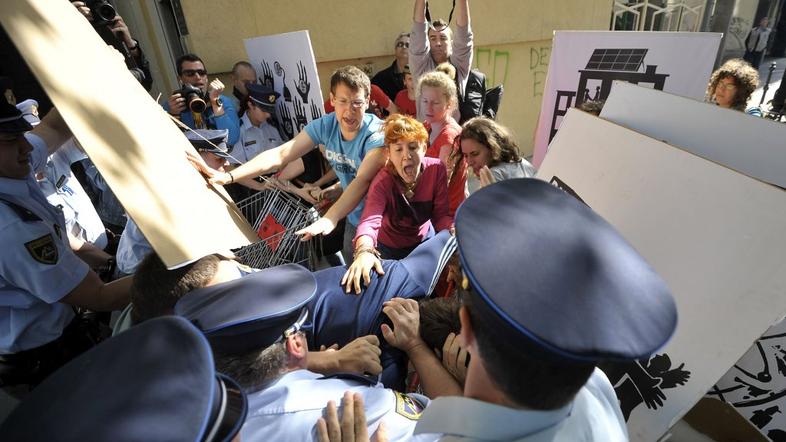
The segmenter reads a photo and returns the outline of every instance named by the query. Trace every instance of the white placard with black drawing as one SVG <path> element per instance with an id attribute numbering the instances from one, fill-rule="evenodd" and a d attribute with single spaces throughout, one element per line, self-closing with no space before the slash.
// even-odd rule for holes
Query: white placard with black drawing
<path id="1" fill-rule="evenodd" d="M 535 138 L 533 163 L 537 166 L 542 162 L 550 143 L 557 131 L 568 108 L 576 106 L 588 100 L 601 100 L 606 98 L 614 80 L 623 80 L 697 99 L 703 98 L 716 56 L 722 35 L 717 33 L 668 32 L 581 31 L 555 31 L 549 66 Z"/>
<path id="2" fill-rule="evenodd" d="M 786 151 L 782 148 L 786 133 L 786 125 L 740 112 L 621 82 L 615 82 L 602 113 L 601 117 L 649 136 L 678 146 L 714 162 L 775 186 L 786 187 Z M 772 440 L 784 440 L 786 436 L 786 321 L 782 321 L 770 328 L 748 350 L 726 373 L 708 392 L 709 396 L 730 403 L 742 415 Z M 735 320 L 729 327 L 735 331 L 739 320 Z"/>
<path id="3" fill-rule="evenodd" d="M 786 282 L 786 237 L 783 233 L 783 221 L 786 217 L 786 191 L 632 130 L 574 109 L 570 111 L 537 175 L 577 196 L 619 230 L 665 280 L 674 294 L 679 316 L 676 332 L 668 344 L 649 359 L 606 370 L 618 396 L 632 441 L 656 441 L 703 396 L 767 328 L 786 314 L 786 298 L 782 295 Z M 751 373 L 760 373 L 761 368 L 749 364 L 746 369 Z"/>
<path id="4" fill-rule="evenodd" d="M 271 86 L 281 95 L 276 104 L 276 118 L 282 133 L 290 138 L 299 133 L 308 122 L 323 115 L 323 103 L 314 55 L 308 30 L 253 38 L 244 40 L 249 62 L 253 65 L 256 71 L 259 83 Z"/>

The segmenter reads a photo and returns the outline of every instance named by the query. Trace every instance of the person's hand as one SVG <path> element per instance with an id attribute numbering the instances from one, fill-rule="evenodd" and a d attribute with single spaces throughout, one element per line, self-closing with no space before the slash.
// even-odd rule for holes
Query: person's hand
<path id="1" fill-rule="evenodd" d="M 304 200 L 309 204 L 313 206 L 317 204 L 318 202 L 312 195 L 309 191 L 304 188 L 293 187 L 292 189 L 294 193 Z"/>
<path id="2" fill-rule="evenodd" d="M 318 419 L 317 424 L 317 433 L 319 442 L 368 442 L 369 440 L 364 404 L 361 393 L 346 391 L 342 399 L 342 417 L 340 422 L 335 401 L 329 401 L 326 407 L 325 416 Z M 387 433 L 384 422 L 381 422 L 377 429 L 372 440 L 378 442 L 388 442 Z"/>
<path id="3" fill-rule="evenodd" d="M 321 190 L 318 200 L 323 201 L 321 200 L 337 201 L 340 197 L 343 192 L 343 188 L 340 186 L 336 186 L 334 187 L 328 188 Z"/>
<path id="4" fill-rule="evenodd" d="M 463 386 L 466 378 L 466 367 L 468 356 L 468 351 L 461 346 L 459 336 L 451 332 L 446 339 L 442 349 L 442 362 L 447 371 Z"/>
<path id="5" fill-rule="evenodd" d="M 169 111 L 168 111 L 171 115 L 178 116 L 186 110 L 186 106 L 185 99 L 180 93 L 174 93 L 169 97 L 168 102 Z"/>
<path id="6" fill-rule="evenodd" d="M 72 4 L 88 21 L 92 22 L 93 20 L 92 12 L 91 12 L 90 8 L 86 6 L 85 2 L 81 1 L 73 1 Z"/>
<path id="7" fill-rule="evenodd" d="M 372 268 L 380 275 L 384 275 L 384 271 L 380 260 L 377 256 L 370 252 L 359 253 L 343 276 L 340 284 L 345 287 L 345 293 L 350 293 L 354 287 L 355 294 L 360 294 L 362 290 L 361 285 L 361 277 L 366 287 L 371 283 L 371 275 L 370 273 Z"/>
<path id="8" fill-rule="evenodd" d="M 387 324 L 382 324 L 381 329 L 384 338 L 391 345 L 407 353 L 419 346 L 426 345 L 420 336 L 419 331 L 419 306 L 416 300 L 401 298 L 393 298 L 383 304 L 383 313 L 388 316 L 393 324 L 392 330 Z"/>
<path id="9" fill-rule="evenodd" d="M 223 185 L 231 183 L 234 181 L 229 173 L 224 173 L 207 166 L 203 160 L 192 152 L 186 151 L 186 157 L 195 169 L 208 179 L 208 183 L 215 185 Z"/>
<path id="10" fill-rule="evenodd" d="M 220 97 L 223 92 L 225 88 L 224 84 L 218 79 L 214 79 L 208 86 L 208 92 L 211 102 L 213 102 Z"/>
<path id="11" fill-rule="evenodd" d="M 496 182 L 496 180 L 490 170 L 488 166 L 484 166 L 479 170 L 480 187 L 482 188 L 492 184 Z"/>
<path id="12" fill-rule="evenodd" d="M 306 241 L 318 235 L 327 235 L 335 229 L 335 223 L 325 217 L 321 217 L 308 226 L 295 232 L 295 234 L 301 236 L 301 241 Z"/>
<path id="13" fill-rule="evenodd" d="M 379 374 L 382 370 L 380 359 L 381 351 L 379 345 L 379 339 L 374 335 L 368 335 L 357 338 L 341 348 L 337 349 L 333 355 L 336 359 L 337 372 L 364 373 L 375 375 Z"/>
<path id="14" fill-rule="evenodd" d="M 118 39 L 123 41 L 126 45 L 128 47 L 134 46 L 134 41 L 127 26 L 124 21 L 120 15 L 116 15 L 113 20 L 113 21 L 109 26 L 110 29 L 115 35 Z"/>

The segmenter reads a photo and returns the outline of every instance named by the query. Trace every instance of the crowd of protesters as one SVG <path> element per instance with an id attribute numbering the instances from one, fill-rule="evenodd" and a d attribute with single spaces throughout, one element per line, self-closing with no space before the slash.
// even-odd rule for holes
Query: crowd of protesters
<path id="1" fill-rule="evenodd" d="M 276 187 L 294 193 L 304 207 L 329 205 L 317 220 L 296 232 L 304 240 L 335 237 L 336 253 L 310 269 L 296 263 L 254 269 L 230 254 L 214 254 L 169 270 L 71 133 L 56 108 L 40 119 L 31 100 L 18 102 L 7 91 L 0 110 L 0 231 L 5 249 L 0 260 L 0 387 L 21 402 L 0 428 L 5 440 L 93 439 L 244 440 L 411 440 L 627 440 L 627 430 L 613 387 L 598 365 L 608 360 L 633 362 L 661 348 L 673 333 L 678 312 L 666 284 L 611 226 L 574 197 L 534 178 L 537 169 L 522 155 L 513 133 L 491 117 L 460 113 L 471 71 L 474 42 L 468 0 L 456 0 L 454 26 L 442 19 L 428 20 L 426 0 L 414 0 L 411 30 L 394 37 L 394 61 L 371 78 L 355 65 L 333 71 L 324 113 L 301 127 L 288 127 L 275 117 L 280 95 L 244 60 L 233 65 L 231 94 L 195 53 L 175 60 L 180 87 L 162 105 L 199 154 L 188 158 L 211 185 L 224 185 L 236 201 Z M 746 105 L 758 83 L 758 73 L 746 61 L 734 59 L 722 65 L 709 80 L 706 100 L 719 106 L 761 116 L 761 111 Z M 143 84 L 150 88 L 150 73 L 140 47 L 119 15 L 105 25 L 126 49 Z M 97 20 L 88 2 L 72 3 L 90 21 Z M 77 429 L 74 421 L 95 422 Z M 577 321 L 588 310 L 596 316 Z"/>

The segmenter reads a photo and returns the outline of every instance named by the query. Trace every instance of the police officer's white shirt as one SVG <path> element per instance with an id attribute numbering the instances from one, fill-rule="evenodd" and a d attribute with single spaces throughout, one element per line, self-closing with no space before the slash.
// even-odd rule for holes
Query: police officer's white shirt
<path id="1" fill-rule="evenodd" d="M 339 407 L 345 391 L 359 392 L 363 397 L 369 433 L 372 434 L 384 420 L 390 441 L 408 440 L 411 436 L 420 413 L 420 405 L 425 405 L 429 400 L 423 396 L 411 394 L 405 395 L 383 387 L 380 383 L 373 387 L 354 380 L 342 379 L 320 379 L 321 375 L 305 370 L 297 370 L 288 373 L 263 390 L 248 394 L 249 408 L 248 415 L 241 432 L 241 441 L 296 441 L 317 440 L 316 429 L 316 421 L 321 417 L 328 401 L 333 400 Z"/>
<path id="2" fill-rule="evenodd" d="M 132 219 L 128 217 L 128 221 L 119 241 L 115 259 L 118 270 L 126 275 L 134 273 L 142 260 L 147 254 L 154 250 Z"/>
<path id="3" fill-rule="evenodd" d="M 3 251 L 0 255 L 0 354 L 14 353 L 41 346 L 59 337 L 66 326 L 74 317 L 73 308 L 58 302 L 77 286 L 87 275 L 90 268 L 71 251 L 65 231 L 65 223 L 62 213 L 48 203 L 32 175 L 23 180 L 0 177 L 0 198 L 18 205 L 30 211 L 42 221 L 26 220 L 6 203 L 0 201 L 0 242 L 3 246 Z M 43 165 L 47 156 L 47 147 L 41 138 L 27 133 L 26 137 L 34 148 L 31 157 L 31 165 L 34 171 Z"/>
<path id="4" fill-rule="evenodd" d="M 239 162 L 244 163 L 261 153 L 267 150 L 277 147 L 283 143 L 283 141 L 277 129 L 267 122 L 263 122 L 259 127 L 254 126 L 246 113 L 241 118 L 241 130 L 240 137 L 230 154 Z M 230 162 L 235 162 L 235 160 L 230 159 Z"/>
<path id="5" fill-rule="evenodd" d="M 581 389 L 572 403 L 560 409 L 549 411 L 539 411 L 515 409 L 463 397 L 447 397 L 434 399 L 426 409 L 416 427 L 414 440 L 467 441 L 492 441 L 569 442 L 592 441 L 615 442 L 628 440 L 627 429 L 612 386 L 603 372 L 596 368 L 588 381 Z"/>
<path id="6" fill-rule="evenodd" d="M 37 181 L 51 205 L 62 208 L 66 223 L 66 228 L 74 236 L 90 243 L 101 249 L 105 248 L 107 244 L 107 239 L 105 227 L 90 199 L 79 181 L 74 177 L 70 165 L 87 157 L 79 150 L 72 138 L 49 157 L 44 170 L 44 179 Z"/>

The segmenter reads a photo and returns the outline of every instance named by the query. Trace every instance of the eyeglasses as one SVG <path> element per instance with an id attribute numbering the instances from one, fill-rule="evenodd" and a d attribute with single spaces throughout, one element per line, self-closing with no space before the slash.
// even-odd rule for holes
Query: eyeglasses
<path id="1" fill-rule="evenodd" d="M 365 99 L 361 100 L 350 100 L 346 98 L 335 98 L 336 104 L 343 107 L 347 107 L 351 105 L 351 106 L 355 108 L 359 108 L 366 104 L 366 100 Z"/>
<path id="2" fill-rule="evenodd" d="M 207 71 L 203 69 L 191 70 L 193 69 L 187 69 L 182 71 L 182 75 L 188 77 L 192 77 L 196 75 L 204 77 L 205 76 L 207 76 Z"/>
<path id="3" fill-rule="evenodd" d="M 410 44 L 409 42 L 400 41 L 396 43 L 396 48 L 409 48 Z"/>
<path id="4" fill-rule="evenodd" d="M 737 88 L 736 84 L 732 83 L 727 83 L 719 82 L 716 87 L 720 89 L 723 89 L 729 91 L 733 90 Z"/>

